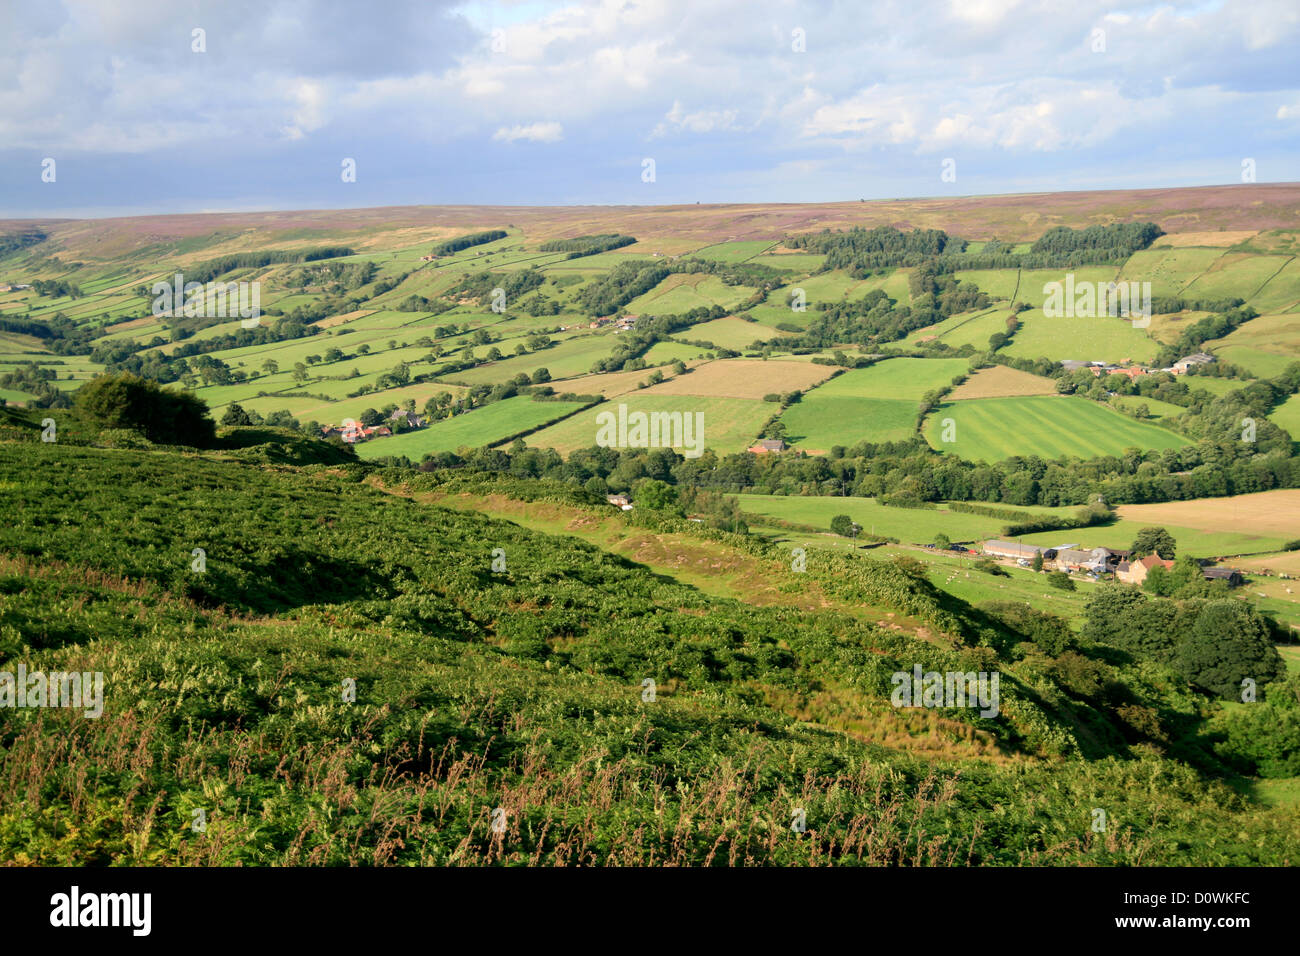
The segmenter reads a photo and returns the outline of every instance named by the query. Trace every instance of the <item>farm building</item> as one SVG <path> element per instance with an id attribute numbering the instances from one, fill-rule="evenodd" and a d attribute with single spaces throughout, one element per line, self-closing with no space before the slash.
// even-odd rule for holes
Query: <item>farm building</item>
<path id="1" fill-rule="evenodd" d="M 1195 365 L 1206 364 L 1215 362 L 1216 358 L 1212 355 L 1202 352 L 1198 352 L 1180 359 L 1171 367 L 1171 371 L 1175 374 L 1183 374 L 1191 367 Z"/>
<path id="2" fill-rule="evenodd" d="M 747 451 L 757 454 L 774 453 L 784 452 L 788 447 L 783 439 L 762 439 L 756 444 L 748 448 Z"/>
<path id="3" fill-rule="evenodd" d="M 633 507 L 628 496 L 624 494 L 609 494 L 606 501 L 611 505 L 618 507 L 622 510 L 629 510 Z"/>
<path id="4" fill-rule="evenodd" d="M 985 554 L 990 556 L 1017 560 L 1021 559 L 1032 560 L 1035 555 L 1041 553 L 1044 549 L 1035 546 L 997 540 L 991 540 L 984 542 L 982 549 Z"/>
<path id="5" fill-rule="evenodd" d="M 1245 579 L 1241 571 L 1230 568 L 1203 568 L 1202 572 L 1205 579 L 1210 581 L 1219 580 L 1227 581 L 1230 587 L 1236 587 L 1242 585 Z"/>
<path id="6" fill-rule="evenodd" d="M 1068 571 L 1084 571 L 1102 573 L 1109 570 L 1108 563 L 1109 555 L 1107 549 L 1099 548 L 1088 550 L 1080 550 L 1072 548 L 1064 548 L 1057 551 L 1054 560 L 1056 569 Z"/>
<path id="7" fill-rule="evenodd" d="M 1162 559 L 1153 554 L 1134 561 L 1125 561 L 1120 563 L 1116 570 L 1116 579 L 1124 583 L 1141 585 L 1145 580 L 1150 570 L 1158 565 L 1169 569 L 1174 566 L 1174 562 Z"/>

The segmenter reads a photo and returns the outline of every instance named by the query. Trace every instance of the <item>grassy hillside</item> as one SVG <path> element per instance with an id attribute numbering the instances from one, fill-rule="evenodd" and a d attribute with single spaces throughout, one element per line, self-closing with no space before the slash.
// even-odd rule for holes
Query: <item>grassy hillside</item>
<path id="1" fill-rule="evenodd" d="M 0 532 L 0 653 L 7 668 L 77 668 L 105 673 L 104 715 L 95 721 L 66 710 L 14 710 L 0 727 L 9 784 L 0 790 L 0 839 L 7 859 L 40 864 L 826 864 L 1279 863 L 1296 859 L 1295 810 L 1258 805 L 1163 750 L 1149 734 L 1112 716 L 1036 654 L 1017 661 L 1004 650 L 1024 637 L 889 563 L 829 556 L 813 559 L 806 580 L 836 602 L 821 612 L 756 607 L 707 595 L 570 537 L 552 537 L 494 517 L 418 502 L 423 490 L 494 490 L 407 472 L 366 477 L 360 466 L 260 467 L 209 454 L 103 450 L 29 441 L 0 444 L 0 501 L 12 519 Z M 1003 669 L 1003 711 L 992 720 L 961 710 L 900 711 L 888 705 L 889 673 L 922 666 Z M 1195 721 L 1192 701 L 1101 659 L 1140 707 Z M 801 591 L 783 550 L 713 534 L 719 555 L 738 548 Z M 842 609 L 868 604 L 925 627 L 878 627 Z M 517 493 L 586 508 L 564 487 L 515 481 Z M 1088 807 L 1102 803 L 1114 822 L 1104 838 L 1090 832 Z M 1183 734 L 1180 752 L 1207 767 L 1215 763 L 1204 744 Z M 805 810 L 807 833 L 790 831 L 792 810 Z M 207 833 L 190 829 L 194 809 L 206 811 Z M 669 522 L 653 533 L 703 534 Z M 193 548 L 205 549 L 206 569 L 193 570 Z M 992 646 L 972 646 L 981 626 Z"/>

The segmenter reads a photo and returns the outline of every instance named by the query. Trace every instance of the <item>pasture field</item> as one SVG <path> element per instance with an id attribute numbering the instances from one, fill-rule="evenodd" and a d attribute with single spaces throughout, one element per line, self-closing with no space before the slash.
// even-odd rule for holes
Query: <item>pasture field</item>
<path id="1" fill-rule="evenodd" d="M 1300 394 L 1295 394 L 1273 409 L 1269 416 L 1274 423 L 1288 432 L 1294 441 L 1300 442 Z"/>
<path id="2" fill-rule="evenodd" d="M 693 252 L 690 257 L 733 263 L 749 261 L 774 247 L 777 243 L 773 241 L 730 241 L 704 247 Z"/>
<path id="3" fill-rule="evenodd" d="M 364 459 L 392 456 L 406 456 L 416 462 L 426 454 L 446 451 L 455 451 L 462 447 L 479 448 L 504 440 L 511 435 L 557 419 L 582 407 L 580 403 L 549 401 L 535 401 L 525 396 L 515 396 L 432 424 L 425 428 L 386 438 L 375 439 L 356 445 L 358 456 Z"/>
<path id="4" fill-rule="evenodd" d="M 767 340 L 780 337 L 783 333 L 756 322 L 748 322 L 742 319 L 731 317 L 727 317 L 698 324 L 676 334 L 678 338 L 690 341 L 708 341 L 719 347 L 735 350 L 742 350 L 761 340 Z"/>
<path id="5" fill-rule="evenodd" d="M 775 360 L 731 359 L 707 362 L 682 375 L 645 390 L 645 395 L 691 395 L 710 398 L 761 399 L 769 393 L 785 393 L 795 390 L 806 391 L 825 381 L 836 370 L 830 366 Z M 774 404 L 769 406 L 774 413 L 778 407 Z M 648 372 L 639 372 L 643 378 Z"/>
<path id="6" fill-rule="evenodd" d="M 928 392 L 951 383 L 952 379 L 968 370 L 969 358 L 939 359 L 901 357 L 885 359 L 865 368 L 848 370 L 827 382 L 812 394 L 823 396 L 913 400 L 918 401 Z"/>
<path id="7" fill-rule="evenodd" d="M 716 451 L 720 455 L 740 452 L 754 443 L 759 430 L 773 412 L 773 406 L 758 400 L 727 398 L 705 398 L 677 395 L 649 395 L 646 390 L 623 395 L 593 407 L 526 438 L 529 447 L 553 448 L 565 455 L 574 450 L 595 446 L 598 429 L 597 416 L 602 412 L 618 413 L 619 404 L 625 404 L 629 412 L 662 412 L 703 413 L 704 448 Z"/>
<path id="8" fill-rule="evenodd" d="M 459 384 L 495 384 L 508 381 L 521 373 L 530 374 L 539 368 L 546 368 L 554 381 L 588 374 L 594 362 L 609 355 L 618 339 L 611 334 L 595 334 L 581 333 L 540 351 L 507 358 L 448 375 L 447 380 Z M 490 346 L 476 347 L 475 354 L 482 356 Z"/>
<path id="9" fill-rule="evenodd" d="M 1016 301 L 1028 303 L 1037 310 L 1041 310 L 1047 295 L 1044 291 L 1045 285 L 1055 282 L 1065 285 L 1067 273 L 1072 273 L 1074 277 L 1074 286 L 1076 290 L 1085 283 L 1107 283 L 1116 279 L 1120 270 L 1110 266 L 1085 266 L 1073 269 L 1053 269 L 1021 270 L 1019 288 L 1015 297 Z"/>
<path id="10" fill-rule="evenodd" d="M 826 255 L 795 252 L 782 253 L 770 252 L 753 257 L 750 262 L 775 268 L 786 269 L 804 273 L 812 273 L 823 267 Z"/>
<path id="11" fill-rule="evenodd" d="M 1293 312 L 1300 304 L 1300 259 L 1293 257 L 1257 291 L 1248 298 L 1248 303 L 1262 313 L 1283 312 Z"/>
<path id="12" fill-rule="evenodd" d="M 1038 308 L 1020 314 L 1020 327 L 1002 352 L 1013 357 L 1030 359 L 1045 358 L 1055 361 L 1071 359 L 1117 363 L 1126 358 L 1139 362 L 1150 362 L 1160 348 L 1143 330 L 1133 327 L 1130 320 L 1119 317 L 1047 317 Z"/>
<path id="13" fill-rule="evenodd" d="M 1187 410 L 1178 405 L 1136 395 L 1115 395 L 1109 399 L 1110 404 L 1129 409 L 1134 409 L 1140 406 L 1146 406 L 1151 419 L 1156 420 L 1174 417 L 1184 414 Z"/>
<path id="14" fill-rule="evenodd" d="M 733 309 L 754 293 L 754 289 L 746 286 L 729 286 L 715 276 L 705 273 L 676 273 L 668 276 L 652 289 L 629 302 L 625 309 L 628 314 L 668 315 L 685 313 L 697 308 L 707 308 L 717 305 L 727 309 Z"/>
<path id="15" fill-rule="evenodd" d="M 849 370 L 817 387 L 783 412 L 780 420 L 786 427 L 788 440 L 809 453 L 826 453 L 836 445 L 850 447 L 860 441 L 881 442 L 907 440 L 914 432 L 919 400 L 927 392 L 948 383 L 970 366 L 967 359 L 892 358 L 865 368 Z"/>
<path id="16" fill-rule="evenodd" d="M 1300 357 L 1300 312 L 1274 315 L 1262 315 L 1242 325 L 1225 337 L 1206 343 L 1204 348 L 1221 359 L 1240 366 L 1261 377 L 1276 377 Z"/>
<path id="17" fill-rule="evenodd" d="M 850 447 L 861 441 L 874 442 L 905 441 L 915 433 L 917 402 L 906 400 L 856 397 L 851 395 L 823 395 L 817 389 L 783 412 L 780 420 L 786 427 L 787 440 L 809 454 L 826 454 L 836 446 Z"/>
<path id="18" fill-rule="evenodd" d="M 835 515 L 845 514 L 862 527 L 864 532 L 898 538 L 903 543 L 928 544 L 939 533 L 947 534 L 954 543 L 975 542 L 997 536 L 1008 523 L 1002 519 L 947 510 L 945 503 L 938 503 L 938 509 L 918 509 L 893 507 L 880 504 L 875 498 L 738 494 L 737 498 L 743 511 L 749 514 L 776 518 L 793 523 L 813 526 L 827 532 Z M 1074 509 L 1022 508 L 1036 514 L 1071 514 Z"/>
<path id="19" fill-rule="evenodd" d="M 1126 448 L 1162 449 L 1183 447 L 1191 442 L 1174 432 L 1134 420 L 1090 400 L 1075 396 L 1029 396 L 1010 398 L 994 398 L 944 403 L 927 417 L 922 433 L 933 447 L 974 461 L 998 461 L 1009 457 L 1036 455 L 1047 460 L 1064 456 L 1082 458 L 1122 454 Z M 954 421 L 956 441 L 946 443 L 940 440 L 944 418 Z"/>
<path id="20" fill-rule="evenodd" d="M 1254 379 L 1246 380 L 1205 375 L 1182 375 L 1179 379 L 1191 389 L 1204 391 L 1216 396 L 1221 396 L 1248 386 Z"/>
<path id="21" fill-rule="evenodd" d="M 1153 297 L 1177 296 L 1192 282 L 1214 264 L 1225 253 L 1222 248 L 1177 247 L 1164 248 L 1160 247 L 1139 251 L 1130 256 L 1119 273 L 1119 279 L 1125 281 L 1151 282 Z"/>
<path id="22" fill-rule="evenodd" d="M 1289 256 L 1258 256 L 1241 253 L 1226 252 L 1207 269 L 1183 289 L 1184 297 L 1214 298 L 1239 297 L 1250 303 L 1255 295 L 1261 293 L 1291 260 Z M 1279 291 L 1284 295 L 1287 284 L 1284 279 Z"/>
<path id="23" fill-rule="evenodd" d="M 1056 395 L 1056 383 L 1051 379 L 1001 365 L 995 365 L 973 371 L 967 381 L 945 396 L 951 401 L 1033 395 Z"/>
<path id="24" fill-rule="evenodd" d="M 980 351 L 987 350 L 989 338 L 992 334 L 1006 331 L 1006 318 L 1010 311 L 1004 306 L 954 315 L 935 325 L 911 333 L 904 341 L 905 346 L 917 346 L 933 339 L 940 341 L 953 348 L 969 345 Z"/>
<path id="25" fill-rule="evenodd" d="M 649 365 L 661 365 L 679 360 L 687 362 L 703 359 L 711 350 L 670 340 L 657 342 L 645 353 L 644 358 Z"/>
<path id="26" fill-rule="evenodd" d="M 954 273 L 954 277 L 963 282 L 972 283 L 994 300 L 1005 300 L 1009 303 L 1020 300 L 1019 291 L 1021 270 L 1013 268 L 1006 269 L 961 270 Z"/>

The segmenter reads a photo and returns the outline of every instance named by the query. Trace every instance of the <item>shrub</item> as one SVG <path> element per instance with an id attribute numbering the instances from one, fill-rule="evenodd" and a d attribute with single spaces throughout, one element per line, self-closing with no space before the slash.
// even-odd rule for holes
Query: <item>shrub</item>
<path id="1" fill-rule="evenodd" d="M 191 394 L 166 388 L 151 380 L 126 373 L 117 375 L 102 375 L 81 387 L 76 394 L 75 411 L 79 418 L 98 429 L 133 429 L 157 444 L 211 447 L 215 440 L 215 427 L 205 403 Z"/>

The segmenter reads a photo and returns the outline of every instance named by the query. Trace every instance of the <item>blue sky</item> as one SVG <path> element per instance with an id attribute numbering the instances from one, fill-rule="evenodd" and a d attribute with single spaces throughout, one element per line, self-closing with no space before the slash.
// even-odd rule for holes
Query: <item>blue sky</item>
<path id="1" fill-rule="evenodd" d="M 243 0 L 47 0 L 0 8 L 0 217 L 129 215 L 150 213 L 425 204 L 647 204 L 703 202 L 789 202 L 1235 183 L 1249 157 L 1259 182 L 1300 181 L 1300 5 L 1293 0 L 1140 4 L 1046 0 L 885 0 L 871 3 L 690 0 L 488 3 Z M 356 162 L 356 182 L 342 182 L 343 159 Z M 41 181 L 46 158 L 55 160 L 54 182 Z M 643 181 L 644 160 L 654 159 L 654 182 Z M 194 30 L 202 29 L 204 52 L 195 52 Z"/>

